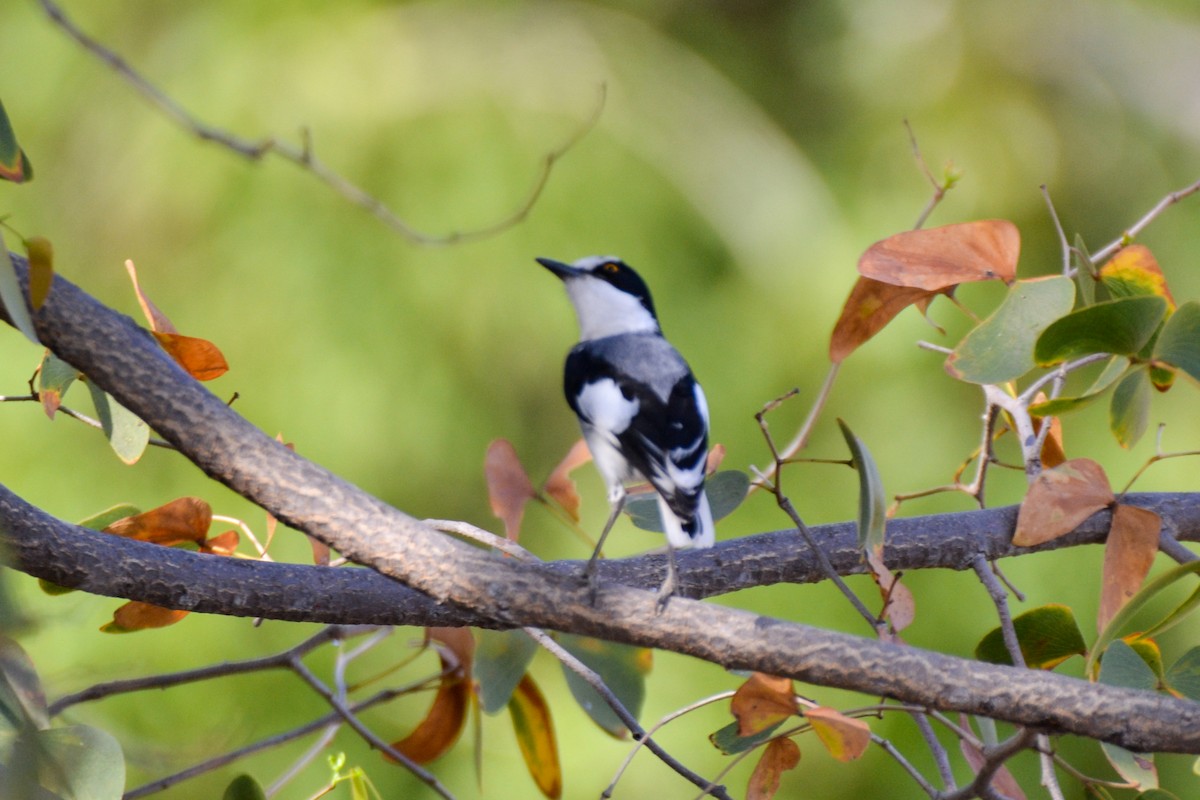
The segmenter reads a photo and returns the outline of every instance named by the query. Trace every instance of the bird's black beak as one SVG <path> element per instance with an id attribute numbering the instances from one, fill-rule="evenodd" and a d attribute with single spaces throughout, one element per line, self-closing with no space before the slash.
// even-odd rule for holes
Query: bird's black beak
<path id="1" fill-rule="evenodd" d="M 583 270 L 552 259 L 539 257 L 534 260 L 563 280 L 579 275 Z"/>

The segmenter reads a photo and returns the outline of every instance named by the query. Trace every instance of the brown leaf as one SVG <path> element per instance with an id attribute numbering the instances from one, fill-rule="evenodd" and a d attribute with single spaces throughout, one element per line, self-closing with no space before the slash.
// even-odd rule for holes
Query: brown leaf
<path id="1" fill-rule="evenodd" d="M 1056 416 L 1050 416 L 1050 429 L 1043 443 L 1041 454 L 1042 465 L 1046 468 L 1053 468 L 1065 463 L 1066 459 L 1063 444 L 1063 431 L 1060 419 Z M 1036 433 L 1040 434 L 1045 418 L 1032 415 L 1031 419 Z M 1034 404 L 1046 402 L 1048 398 L 1043 392 L 1039 392 L 1035 398 Z"/>
<path id="2" fill-rule="evenodd" d="M 525 505 L 531 499 L 536 496 L 536 492 L 511 443 L 504 439 L 497 439 L 489 445 L 485 458 L 485 473 L 492 512 L 503 521 L 508 539 L 517 541 Z"/>
<path id="3" fill-rule="evenodd" d="M 117 609 L 113 615 L 113 620 L 100 628 L 101 632 L 118 633 L 165 627 L 175 624 L 188 614 L 188 611 L 170 609 L 138 601 L 130 601 Z"/>
<path id="4" fill-rule="evenodd" d="M 1081 458 L 1068 461 L 1054 468 L 1043 470 L 1034 481 L 1021 505 L 1013 539 L 1013 545 L 1027 547 L 1049 541 L 1072 531 L 1094 513 L 1108 506 L 1115 500 L 1106 475 L 1100 465 L 1090 459 Z"/>
<path id="5" fill-rule="evenodd" d="M 707 456 L 705 470 L 706 476 L 710 476 L 716 472 L 726 455 L 726 449 L 723 444 L 717 443 L 711 447 Z"/>
<path id="6" fill-rule="evenodd" d="M 39 310 L 45 302 L 51 289 L 54 275 L 53 260 L 54 256 L 52 244 L 47 238 L 36 236 L 23 240 L 28 258 L 31 307 L 35 311 Z"/>
<path id="7" fill-rule="evenodd" d="M 1010 800 L 1026 800 L 1026 796 L 1008 769 L 1006 765 L 1001 765 L 995 772 L 991 781 L 991 788 Z M 976 776 L 987 761 L 981 750 L 969 741 L 960 738 L 959 742 L 961 751 L 972 771 Z M 968 718 L 964 715 L 960 715 L 960 725 L 969 730 L 970 724 Z"/>
<path id="8" fill-rule="evenodd" d="M 557 502 L 577 523 L 580 519 L 579 511 L 581 502 L 575 482 L 569 477 L 571 472 L 591 460 L 591 454 L 585 440 L 581 438 L 574 443 L 566 455 L 555 468 L 543 485 L 543 491 Z"/>
<path id="9" fill-rule="evenodd" d="M 835 759 L 844 762 L 857 759 L 864 753 L 871 740 L 869 726 L 861 720 L 848 717 L 834 709 L 825 706 L 806 710 L 802 713 L 812 725 L 818 737 Z"/>
<path id="10" fill-rule="evenodd" d="M 153 332 L 153 334 L 165 351 L 195 379 L 201 381 L 207 381 L 219 377 L 228 371 L 228 365 L 223 355 L 216 345 L 205 339 L 187 336 L 176 333 Z"/>
<path id="11" fill-rule="evenodd" d="M 747 789 L 746 800 L 771 800 L 779 789 L 782 773 L 794 769 L 799 763 L 801 756 L 800 750 L 794 741 L 788 738 L 779 738 L 768 743 L 751 776 Z"/>
<path id="12" fill-rule="evenodd" d="M 1020 248 L 1020 235 L 1015 225 L 1007 220 L 991 219 L 903 232 L 873 244 L 859 260 L 858 272 L 865 277 L 895 285 L 922 289 L 936 292 L 967 282 L 987 280 L 1001 280 L 1007 283 L 1014 279 Z"/>
<path id="13" fill-rule="evenodd" d="M 196 497 L 183 497 L 151 510 L 116 521 L 104 528 L 104 532 L 138 540 L 168 546 L 189 542 L 199 545 L 205 541 L 212 519 L 212 511 L 208 503 Z"/>
<path id="14" fill-rule="evenodd" d="M 832 363 L 840 363 L 859 347 L 877 333 L 907 306 L 919 301 L 930 299 L 938 293 L 917 288 L 898 286 L 861 276 L 855 284 L 836 323 L 830 341 L 829 356 Z"/>
<path id="15" fill-rule="evenodd" d="M 1107 538 L 1102 573 L 1102 588 L 1097 620 L 1097 631 L 1103 631 L 1114 616 L 1140 588 L 1151 566 L 1158 549 L 1161 526 L 1161 516 L 1150 510 L 1118 503 L 1114 509 L 1110 531 Z"/>
<path id="16" fill-rule="evenodd" d="M 766 729 L 797 713 L 798 709 L 793 690 L 793 683 L 790 678 L 778 677 L 756 672 L 736 690 L 731 702 L 731 712 L 738 722 L 740 737 L 750 736 Z"/>
<path id="17" fill-rule="evenodd" d="M 140 286 L 135 266 L 132 260 L 126 260 L 125 265 L 139 303 L 150 325 L 151 331 L 159 333 L 178 333 L 169 319 L 149 299 L 143 292 Z"/>
<path id="18" fill-rule="evenodd" d="M 898 580 L 871 548 L 865 548 L 865 556 L 873 578 L 879 587 L 882 599 L 887 603 L 881 616 L 890 622 L 892 629 L 898 633 L 910 626 L 915 617 L 915 600 L 910 590 Z"/>
<path id="19" fill-rule="evenodd" d="M 235 552 L 240 540 L 239 533 L 235 530 L 230 530 L 213 537 L 209 538 L 202 543 L 200 549 L 204 552 L 216 555 L 230 556 Z"/>
<path id="20" fill-rule="evenodd" d="M 444 754 L 457 740 L 464 726 L 472 694 L 470 676 L 470 667 L 474 649 L 474 638 L 468 628 L 428 628 L 425 635 L 445 646 L 437 650 L 445 673 L 428 712 L 414 730 L 406 737 L 393 743 L 392 747 L 420 765 L 428 763 Z"/>

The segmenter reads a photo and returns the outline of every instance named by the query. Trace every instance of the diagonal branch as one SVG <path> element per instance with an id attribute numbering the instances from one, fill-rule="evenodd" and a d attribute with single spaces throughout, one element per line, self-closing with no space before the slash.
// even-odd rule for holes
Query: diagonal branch
<path id="1" fill-rule="evenodd" d="M 560 145 L 546 154 L 525 198 L 516 208 L 495 222 L 476 229 L 439 235 L 422 232 L 398 216 L 382 201 L 330 168 L 316 157 L 309 130 L 302 131 L 302 145 L 296 146 L 273 137 L 251 140 L 239 137 L 199 119 L 133 68 L 122 56 L 85 32 L 53 0 L 38 0 L 47 17 L 67 35 L 119 75 L 128 84 L 176 125 L 203 141 L 213 142 L 249 160 L 256 161 L 273 154 L 307 171 L 349 202 L 369 212 L 391 229 L 413 243 L 428 246 L 441 246 L 481 240 L 498 234 L 520 223 L 529 215 L 545 187 L 556 162 L 594 128 L 605 105 L 605 88 L 601 85 L 596 105 L 590 116 Z"/>
<path id="2" fill-rule="evenodd" d="M 889 697 L 934 709 L 983 715 L 1046 731 L 1077 733 L 1139 751 L 1200 752 L 1200 704 L 1146 692 L 1092 684 L 1055 674 L 991 665 L 805 626 L 736 609 L 678 598 L 660 616 L 652 591 L 606 585 L 594 606 L 576 575 L 539 563 L 518 563 L 444 536 L 279 444 L 189 377 L 130 319 L 108 309 L 58 275 L 48 299 L 33 318 L 41 341 L 141 418 L 207 474 L 271 512 L 280 520 L 321 540 L 347 556 L 434 599 L 501 624 L 549 628 L 686 654 L 729 668 L 755 670 L 817 684 Z M 18 274 L 27 281 L 27 264 L 17 257 Z M 8 517 L 0 517 L 0 530 L 12 531 Z M 186 602 L 189 584 L 175 586 Z M 13 504 L 5 502 L 0 509 L 6 516 Z"/>

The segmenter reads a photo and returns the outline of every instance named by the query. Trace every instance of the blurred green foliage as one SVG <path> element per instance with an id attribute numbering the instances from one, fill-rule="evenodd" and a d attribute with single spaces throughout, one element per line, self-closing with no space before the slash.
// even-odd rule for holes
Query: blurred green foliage
<path id="1" fill-rule="evenodd" d="M 32 2 L 0 5 L 0 94 L 38 177 L 26 186 L 0 185 L 0 210 L 20 232 L 53 240 L 58 270 L 113 307 L 138 316 L 122 263 L 134 259 L 146 291 L 183 332 L 217 341 L 233 369 L 209 387 L 267 432 L 408 512 L 492 526 L 481 469 L 486 444 L 496 436 L 511 439 L 534 476 L 546 475 L 578 434 L 560 393 L 560 363 L 576 332 L 563 291 L 531 259 L 616 252 L 640 270 L 653 288 L 664 326 L 707 388 L 715 435 L 735 469 L 769 460 L 752 414 L 795 385 L 802 394 L 770 418 L 774 430 L 789 435 L 824 377 L 829 330 L 853 281 L 856 256 L 873 241 L 911 226 L 930 196 L 901 121 L 908 119 L 935 175 L 950 161 L 964 177 L 934 214 L 931 225 L 992 216 L 1014 220 L 1023 234 L 1022 278 L 1057 270 L 1062 258 L 1038 185 L 1046 184 L 1067 230 L 1098 250 L 1167 194 L 1200 176 L 1200 10 L 1193 3 L 904 0 L 715 3 L 351 2 L 252 3 L 132 1 L 68 6 L 77 22 L 201 120 L 250 140 L 311 132 L 317 157 L 432 236 L 488 226 L 521 206 L 544 159 L 593 112 L 601 85 L 608 95 L 599 124 L 558 163 L 529 218 L 490 239 L 449 247 L 414 246 L 291 165 L 269 156 L 254 164 L 181 131 L 105 66 L 59 32 Z M 833 416 L 845 418 L 874 454 L 889 493 L 943 484 L 978 441 L 979 393 L 945 376 L 940 358 L 912 346 L 921 337 L 952 347 L 970 324 L 945 302 L 933 306 L 944 339 L 911 310 L 846 362 L 810 455 L 845 457 Z M 136 467 L 121 465 L 100 435 L 60 416 L 51 424 L 34 403 L 0 405 L 0 481 L 61 518 L 77 520 L 121 501 L 149 507 L 192 493 L 261 530 L 262 513 L 205 478 L 180 457 L 153 448 Z M 115 638 L 96 633 L 117 603 L 88 596 L 42 597 L 32 579 L 4 575 L 32 628 L 23 639 L 53 697 L 100 680 L 246 657 L 298 640 L 296 625 L 191 617 L 178 627 Z M 73 708 L 70 718 L 112 731 L 130 759 L 130 786 L 324 712 L 322 702 L 296 684 L 259 676 Z M 906 575 L 918 603 L 911 643 L 965 655 L 995 622 L 985 592 L 968 575 Z M 627 750 L 590 725 L 542 655 L 534 665 L 556 715 L 568 797 L 598 792 Z M 874 749 L 859 763 L 838 766 L 812 746 L 783 789 L 816 797 L 919 796 L 899 768 Z M 1064 602 L 1089 620 L 1098 596 L 1099 552 L 1067 551 L 1005 566 L 1030 603 Z M 1195 249 L 1200 200 L 1167 211 L 1140 239 L 1155 252 L 1180 302 L 1200 295 Z M 720 600 L 827 627 L 867 633 L 828 586 L 763 589 Z M 844 467 L 793 466 L 784 485 L 809 523 L 854 518 L 858 480 Z M 714 668 L 659 653 L 648 687 L 644 722 L 737 682 Z M 1099 406 L 1067 421 L 1067 453 L 1098 459 L 1119 485 L 1154 451 L 1151 436 L 1127 454 L 1112 441 Z M 525 797 L 533 792 L 504 719 L 485 719 L 484 796 Z M 726 763 L 705 738 L 729 721 L 721 707 L 664 731 L 662 744 L 705 775 Z M 1154 402 L 1170 450 L 1196 448 L 1200 430 L 1190 386 Z M 275 751 L 162 794 L 168 798 L 214 796 L 240 771 L 270 782 L 296 754 Z M 523 543 L 545 558 L 586 557 L 580 542 L 536 507 L 527 515 Z M 14 331 L 0 331 L 0 394 L 20 394 L 41 355 Z M 417 796 L 413 782 L 345 733 L 336 741 L 388 796 Z M 687 789 L 644 753 L 620 785 L 624 796 L 687 796 Z M 720 526 L 721 539 L 788 525 L 770 499 L 758 495 Z M 1195 490 L 1195 463 L 1184 459 L 1155 466 L 1138 489 Z M 460 797 L 476 796 L 468 744 L 432 767 Z M 426 701 L 417 698 L 370 717 L 392 739 L 412 728 Z M 599 527 L 607 510 L 597 475 L 580 470 L 586 525 Z M 613 556 L 643 551 L 659 541 L 625 524 L 612 539 Z M 999 471 L 989 489 L 991 503 L 1016 502 L 1024 480 Z M 985 315 L 1002 297 L 998 287 L 964 287 L 961 297 Z M 943 497 L 904 506 L 904 514 L 967 508 L 966 499 Z M 319 762 L 283 793 L 300 797 L 324 780 Z M 888 719 L 874 728 L 911 749 L 909 724 Z M 1066 745 L 1088 768 L 1106 775 L 1094 745 Z M 306 560 L 307 544 L 281 534 L 277 556 Z M 1028 788 L 1036 785 L 1036 761 L 1024 755 L 1013 767 Z M 841 693 L 809 688 L 827 706 L 860 701 Z M 1160 757 L 1165 784 L 1190 761 Z M 65 402 L 91 410 L 79 388 Z M 739 794 L 750 766 L 729 779 Z"/>

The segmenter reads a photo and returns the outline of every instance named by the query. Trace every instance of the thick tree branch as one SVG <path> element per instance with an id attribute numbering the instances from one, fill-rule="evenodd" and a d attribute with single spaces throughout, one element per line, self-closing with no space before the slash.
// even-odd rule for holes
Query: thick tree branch
<path id="1" fill-rule="evenodd" d="M 188 376 L 129 318 L 111 311 L 59 276 L 48 299 L 34 317 L 40 340 L 144 420 L 209 475 L 268 510 L 285 523 L 313 535 L 348 556 L 437 600 L 506 624 L 564 630 L 692 655 L 728 668 L 751 669 L 819 684 L 885 696 L 934 709 L 979 714 L 1053 732 L 1070 732 L 1108 741 L 1136 751 L 1200 752 L 1200 704 L 1149 693 L 1091 684 L 1049 673 L 990 665 L 860 638 L 677 597 L 663 614 L 656 614 L 653 592 L 606 585 L 594 607 L 578 577 L 542 564 L 523 564 L 488 553 L 432 530 L 291 451 L 258 430 Z M 177 587 L 186 602 L 189 585 Z M 18 271 L 24 279 L 25 263 L 18 258 Z M 2 519 L 3 530 L 16 532 Z"/>

